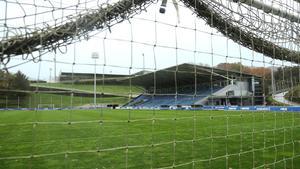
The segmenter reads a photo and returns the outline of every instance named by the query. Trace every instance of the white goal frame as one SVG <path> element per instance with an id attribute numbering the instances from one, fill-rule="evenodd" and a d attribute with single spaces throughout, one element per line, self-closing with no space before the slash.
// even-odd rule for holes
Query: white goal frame
<path id="1" fill-rule="evenodd" d="M 51 110 L 55 109 L 55 105 L 53 104 L 38 104 L 38 107 L 36 108 L 40 109 Z"/>

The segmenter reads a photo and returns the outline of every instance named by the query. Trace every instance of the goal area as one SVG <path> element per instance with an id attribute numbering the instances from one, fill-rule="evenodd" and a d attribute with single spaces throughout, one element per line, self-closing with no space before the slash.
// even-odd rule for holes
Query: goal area
<path id="1" fill-rule="evenodd" d="M 54 110 L 55 109 L 55 105 L 53 104 L 38 104 L 38 107 L 36 107 L 40 110 Z"/>

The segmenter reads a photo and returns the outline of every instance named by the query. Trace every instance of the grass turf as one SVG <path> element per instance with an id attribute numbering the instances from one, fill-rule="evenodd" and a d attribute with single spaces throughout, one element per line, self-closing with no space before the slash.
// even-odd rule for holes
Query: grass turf
<path id="1" fill-rule="evenodd" d="M 37 108 L 39 104 L 54 104 L 55 108 L 62 108 L 74 106 L 83 106 L 89 104 L 93 104 L 94 102 L 94 98 L 92 97 L 87 97 L 75 96 L 71 97 L 70 95 L 57 94 L 39 93 L 30 93 L 30 94 L 26 96 L 20 97 L 19 102 L 17 96 L 14 97 L 10 96 L 6 98 L 4 95 L 4 97 L 0 97 L 0 107 L 5 108 L 14 108 L 18 107 L 23 108 Z M 128 98 L 120 96 L 105 96 L 99 97 L 98 95 L 97 99 L 97 103 L 100 104 L 118 104 L 122 105 L 128 102 L 129 100 Z"/>
<path id="2" fill-rule="evenodd" d="M 6 169 L 11 168 L 29 168 L 40 169 L 56 168 L 97 169 L 104 168 L 155 168 L 166 167 L 183 169 L 198 168 L 253 168 L 261 166 L 261 168 L 296 168 L 300 166 L 300 113 L 248 112 L 210 111 L 172 111 L 134 110 L 115 110 L 104 109 L 100 110 L 36 111 L 0 111 L 0 168 Z M 6 158 L 8 157 L 23 157 L 21 158 Z M 30 155 L 38 155 L 31 158 Z"/>
<path id="3" fill-rule="evenodd" d="M 96 88 L 96 91 L 99 93 L 112 94 L 125 96 L 129 96 L 129 94 L 132 94 L 137 95 L 143 93 L 144 89 L 138 86 L 131 86 L 131 87 L 128 85 L 104 85 L 98 84 Z M 70 90 L 74 89 L 87 92 L 94 92 L 94 85 L 92 84 L 77 84 L 57 83 L 34 83 L 30 85 L 34 87 L 48 87 L 62 89 Z"/>

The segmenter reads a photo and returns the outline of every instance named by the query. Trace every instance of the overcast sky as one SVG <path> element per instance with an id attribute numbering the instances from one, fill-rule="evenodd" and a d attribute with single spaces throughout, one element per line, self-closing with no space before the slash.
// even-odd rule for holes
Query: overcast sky
<path id="1" fill-rule="evenodd" d="M 111 31 L 103 31 L 92 37 L 87 41 L 82 41 L 75 44 L 67 46 L 66 53 L 49 53 L 43 56 L 41 64 L 32 62 L 10 69 L 13 72 L 20 70 L 33 79 L 38 79 L 49 80 L 51 70 L 53 80 L 55 63 L 52 61 L 56 56 L 56 77 L 61 72 L 77 72 L 94 73 L 94 60 L 90 58 L 93 52 L 97 52 L 99 55 L 97 62 L 97 73 L 119 73 L 123 74 L 134 73 L 143 69 L 151 70 L 160 69 L 183 63 L 187 63 L 206 64 L 212 66 L 226 62 L 225 55 L 237 57 L 233 59 L 227 59 L 227 63 L 240 62 L 249 66 L 264 66 L 262 62 L 264 57 L 260 54 L 251 51 L 233 42 L 220 34 L 215 30 L 206 25 L 204 21 L 195 17 L 189 9 L 180 6 L 179 11 L 179 24 L 175 8 L 169 3 L 165 14 L 159 14 L 159 4 L 150 6 L 147 11 L 135 16 L 130 22 L 125 21 L 112 27 Z M 22 18 L 11 20 L 7 20 L 6 23 L 16 27 L 31 23 L 40 23 L 59 18 L 62 12 L 58 10 L 55 14 L 48 13 L 35 18 L 30 16 L 25 22 Z M 24 16 L 23 10 L 20 5 L 10 4 L 7 11 L 7 18 L 13 17 Z M 3 28 L 5 13 L 5 5 L 4 1 L 0 1 L 1 21 L 1 28 Z M 16 57 L 7 66 L 15 65 L 24 61 L 20 57 Z M 25 11 L 28 11 L 27 15 L 37 13 L 33 7 L 25 5 Z M 55 1 L 54 5 L 69 5 L 73 2 L 68 0 L 61 4 Z M 269 68 L 271 59 L 265 57 L 265 66 Z M 65 11 L 64 16 L 74 13 L 74 11 Z M 276 61 L 276 64 L 290 64 L 285 62 Z M 157 47 L 153 48 L 155 41 L 155 37 L 157 37 Z M 86 9 L 91 5 L 91 9 L 96 7 L 88 3 Z M 141 43 L 130 43 L 131 40 Z M 62 64 L 59 62 L 65 62 L 69 64 Z M 129 72 L 129 67 L 134 68 Z M 160 21 L 155 24 L 154 20 Z M 249 60 L 255 60 L 255 62 L 247 61 Z M 48 21 L 49 25 L 54 24 Z M 179 49 L 176 51 L 176 44 Z M 194 31 L 195 26 L 198 31 Z M 178 25 L 177 29 L 174 25 Z M 105 63 L 105 67 L 101 66 Z M 195 49 L 198 52 L 194 53 Z M 216 34 L 212 36 L 211 33 Z M 75 62 L 74 66 L 71 65 Z M 49 60 L 53 62 L 45 61 Z"/>

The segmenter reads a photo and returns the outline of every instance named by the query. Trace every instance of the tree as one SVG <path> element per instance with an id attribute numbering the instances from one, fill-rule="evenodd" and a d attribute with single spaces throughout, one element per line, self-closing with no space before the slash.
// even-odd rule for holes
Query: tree
<path id="1" fill-rule="evenodd" d="M 7 72 L 3 71 L 0 70 L 0 89 L 10 89 L 12 85 L 12 80 L 13 82 L 14 77 L 13 75 Z"/>
<path id="2" fill-rule="evenodd" d="M 24 90 L 28 90 L 30 88 L 30 84 L 27 76 L 26 75 L 19 71 L 14 75 L 14 77 L 12 81 L 12 89 Z"/>
<path id="3" fill-rule="evenodd" d="M 246 66 L 242 64 L 239 62 L 235 63 L 221 63 L 217 65 L 217 68 L 220 68 L 225 70 L 241 72 L 241 73 L 245 73 L 254 75 L 267 78 L 271 74 L 271 70 L 270 68 L 260 67 L 252 67 Z"/>
<path id="4" fill-rule="evenodd" d="M 7 106 L 7 103 L 11 106 L 15 107 L 19 105 L 20 104 L 22 105 L 25 98 L 28 94 L 26 92 L 22 92 L 16 91 L 14 90 L 27 90 L 30 88 L 28 78 L 24 74 L 19 71 L 15 74 L 12 74 L 8 72 L 0 70 L 0 107 L 4 107 Z M 2 103 L 1 101 L 2 99 Z M 3 101 L 4 99 L 4 103 Z"/>
<path id="5" fill-rule="evenodd" d="M 226 70 L 232 71 L 243 72 L 243 71 L 245 67 L 246 66 L 242 65 L 239 61 L 238 63 L 221 63 L 217 65 L 217 68 L 220 68 Z"/>

